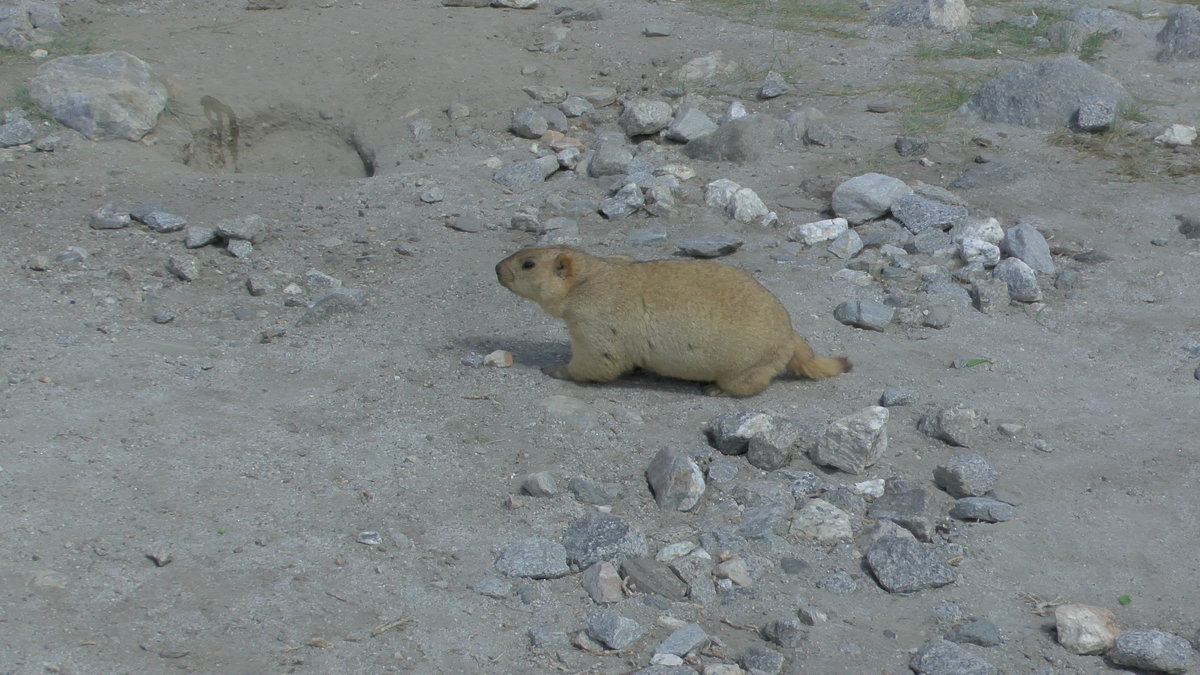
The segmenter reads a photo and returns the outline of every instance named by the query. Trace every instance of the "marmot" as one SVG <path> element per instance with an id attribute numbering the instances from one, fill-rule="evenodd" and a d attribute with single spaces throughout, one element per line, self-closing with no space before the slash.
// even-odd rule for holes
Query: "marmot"
<path id="1" fill-rule="evenodd" d="M 569 331 L 572 357 L 566 366 L 547 366 L 542 370 L 552 377 L 583 382 L 606 382 L 639 368 L 679 379 L 714 383 L 705 389 L 709 394 L 742 397 L 757 394 L 786 369 L 799 376 L 816 379 L 851 371 L 851 363 L 845 358 L 818 357 L 792 328 L 788 313 L 777 298 L 745 272 L 720 263 L 698 260 L 659 260 L 639 262 L 624 256 L 596 257 L 568 246 L 524 248 L 496 265 L 498 282 L 518 295 L 536 302 L 550 315 L 564 320 Z"/>

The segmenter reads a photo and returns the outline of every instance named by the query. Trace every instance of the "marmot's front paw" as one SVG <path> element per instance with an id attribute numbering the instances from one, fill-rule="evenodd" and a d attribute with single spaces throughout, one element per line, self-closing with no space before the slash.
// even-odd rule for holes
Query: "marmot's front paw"
<path id="1" fill-rule="evenodd" d="M 570 380 L 572 379 L 568 373 L 566 367 L 562 365 L 548 365 L 550 366 L 545 366 L 541 369 L 544 374 L 557 379 L 566 380 Z"/>

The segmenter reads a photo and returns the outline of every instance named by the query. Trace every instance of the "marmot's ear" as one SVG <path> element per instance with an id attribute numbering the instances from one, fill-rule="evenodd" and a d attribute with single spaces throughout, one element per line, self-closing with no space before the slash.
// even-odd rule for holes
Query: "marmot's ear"
<path id="1" fill-rule="evenodd" d="M 558 277 L 565 279 L 569 279 L 574 276 L 576 263 L 573 257 L 568 253 L 561 253 L 556 256 L 555 263 L 555 272 Z"/>

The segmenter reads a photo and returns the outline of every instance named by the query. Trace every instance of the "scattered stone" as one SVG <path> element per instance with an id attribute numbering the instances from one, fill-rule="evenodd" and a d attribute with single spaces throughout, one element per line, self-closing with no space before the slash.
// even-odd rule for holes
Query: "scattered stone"
<path id="1" fill-rule="evenodd" d="M 1168 14 L 1167 22 L 1156 36 L 1156 40 L 1163 45 L 1156 57 L 1159 62 L 1200 59 L 1200 10 L 1190 5 L 1180 5 Z"/>
<path id="2" fill-rule="evenodd" d="M 606 218 L 610 220 L 619 220 L 630 216 L 643 206 L 645 202 L 644 196 L 639 186 L 635 183 L 630 182 L 625 184 L 614 196 L 602 202 L 599 211 Z"/>
<path id="3" fill-rule="evenodd" d="M 220 236 L 215 228 L 193 225 L 186 228 L 185 237 L 185 247 L 191 249 L 200 248 L 220 241 Z"/>
<path id="4" fill-rule="evenodd" d="M 312 288 L 340 288 L 342 285 L 342 281 L 316 269 L 310 269 L 305 273 L 303 278 L 306 285 Z"/>
<path id="5" fill-rule="evenodd" d="M 548 497 L 556 495 L 559 491 L 557 485 L 551 472 L 545 471 L 529 474 L 522 484 L 522 490 L 527 494 L 533 497 Z"/>
<path id="6" fill-rule="evenodd" d="M 774 534 L 780 534 L 791 508 L 777 504 L 767 504 L 747 508 L 742 514 L 742 518 L 737 530 L 738 534 L 747 539 L 762 539 Z"/>
<path id="7" fill-rule="evenodd" d="M 789 532 L 793 537 L 821 544 L 830 544 L 853 537 L 850 514 L 822 499 L 811 499 L 793 515 Z"/>
<path id="8" fill-rule="evenodd" d="M 748 566 L 744 558 L 739 556 L 735 556 L 717 564 L 714 570 L 714 575 L 719 579 L 726 579 L 738 586 L 745 587 L 752 585 L 753 579 L 750 574 Z"/>
<path id="9" fill-rule="evenodd" d="M 664 563 L 648 558 L 633 558 L 624 561 L 621 565 L 621 571 L 626 585 L 630 590 L 640 593 L 656 594 L 674 602 L 684 602 L 687 597 L 687 584 Z"/>
<path id="10" fill-rule="evenodd" d="M 365 301 L 365 293 L 358 289 L 332 288 L 314 300 L 304 315 L 297 320 L 297 324 L 303 326 L 317 325 L 326 321 L 336 315 L 353 313 L 361 309 Z"/>
<path id="11" fill-rule="evenodd" d="M 1083 604 L 1073 603 L 1055 607 L 1054 612 L 1058 642 L 1069 652 L 1082 655 L 1105 653 L 1112 647 L 1117 636 L 1121 632 L 1117 624 L 1115 615 L 1109 610 Z"/>
<path id="12" fill-rule="evenodd" d="M 722 51 L 718 50 L 702 56 L 691 59 L 677 70 L 675 79 L 685 82 L 698 83 L 711 80 L 718 76 L 731 74 L 738 69 L 738 63 L 725 59 Z"/>
<path id="13" fill-rule="evenodd" d="M 887 435 L 885 426 L 889 416 L 888 409 L 878 406 L 872 406 L 832 422 L 813 446 L 809 454 L 814 463 L 824 466 L 832 466 L 852 474 L 859 474 L 877 461 L 887 449 Z"/>
<path id="14" fill-rule="evenodd" d="M 132 219 L 127 205 L 121 202 L 108 202 L 91 213 L 89 220 L 89 226 L 93 229 L 121 229 L 131 224 Z"/>
<path id="15" fill-rule="evenodd" d="M 919 419 L 917 429 L 927 436 L 940 440 L 954 446 L 968 447 L 972 441 L 973 431 L 979 422 L 979 416 L 976 411 L 958 406 L 954 406 L 929 410 Z"/>
<path id="16" fill-rule="evenodd" d="M 589 174 L 593 177 L 624 174 L 627 168 L 632 161 L 633 155 L 621 139 L 607 135 L 602 135 L 598 141 L 588 166 Z"/>
<path id="17" fill-rule="evenodd" d="M 893 407 L 911 405 L 917 401 L 918 397 L 916 390 L 909 388 L 902 387 L 885 390 L 882 394 L 880 400 L 879 405 L 886 407 Z"/>
<path id="18" fill-rule="evenodd" d="M 153 128 L 168 99 L 166 87 L 153 74 L 143 61 L 125 52 L 116 51 L 99 54 L 60 57 L 39 65 L 29 85 L 29 96 L 61 123 L 81 133 L 90 140 L 106 140 L 122 138 L 137 142 Z"/>
<path id="19" fill-rule="evenodd" d="M 710 638 L 698 623 L 688 623 L 674 630 L 655 650 L 655 654 L 670 654 L 682 657 L 705 648 L 710 643 Z"/>
<path id="20" fill-rule="evenodd" d="M 834 318 L 844 324 L 870 330 L 883 331 L 891 322 L 895 313 L 894 308 L 872 301 L 861 301 L 855 300 L 840 303 L 834 310 Z"/>
<path id="21" fill-rule="evenodd" d="M 501 185 L 514 191 L 526 191 L 542 183 L 559 168 L 557 157 L 553 155 L 548 155 L 538 159 L 516 162 L 497 170 L 493 175 L 493 180 Z"/>
<path id="22" fill-rule="evenodd" d="M 242 259 L 248 258 L 252 254 L 254 245 L 250 242 L 245 240 L 240 240 L 232 239 L 227 241 L 226 246 L 226 250 L 232 255 L 237 258 Z"/>
<path id="23" fill-rule="evenodd" d="M 197 260 L 189 256 L 172 255 L 168 257 L 167 270 L 178 278 L 189 283 L 199 278 L 199 264 Z"/>
<path id="24" fill-rule="evenodd" d="M 964 222 L 969 214 L 965 206 L 944 203 L 915 194 L 900 194 L 893 199 L 890 208 L 893 215 L 911 232 L 915 234 L 930 228 L 945 230 Z"/>
<path id="25" fill-rule="evenodd" d="M 579 568 L 586 568 L 597 562 L 607 561 L 611 562 L 630 558 L 645 557 L 649 554 L 647 544 L 643 533 L 623 518 L 609 515 L 591 515 L 574 521 L 564 534 L 563 541 L 568 560 Z"/>
<path id="26" fill-rule="evenodd" d="M 929 516 L 928 494 L 922 489 L 911 489 L 902 491 L 886 493 L 875 500 L 867 510 L 867 516 L 872 519 L 892 521 L 913 535 L 918 540 L 927 542 L 931 540 L 934 530 L 934 523 Z"/>
<path id="27" fill-rule="evenodd" d="M 11 112 L 4 116 L 6 117 L 6 122 L 0 126 L 0 147 L 7 148 L 32 143 L 36 134 L 33 126 L 23 115 L 13 116 Z M 16 117 L 10 121 L 7 121 L 8 117 Z"/>
<path id="28" fill-rule="evenodd" d="M 690 238 L 682 240 L 677 243 L 677 250 L 684 255 L 700 258 L 714 258 L 731 254 L 741 248 L 745 240 L 733 234 L 714 234 L 706 236 Z"/>
<path id="29" fill-rule="evenodd" d="M 882 588 L 893 593 L 911 593 L 955 583 L 958 574 L 950 567 L 942 563 L 920 543 L 905 538 L 884 536 L 875 541 L 867 551 L 866 558 L 868 566 Z M 964 671 L 937 671 L 946 673 Z"/>
<path id="30" fill-rule="evenodd" d="M 663 243 L 667 238 L 667 228 L 663 225 L 657 224 L 651 226 L 634 230 L 629 233 L 626 238 L 626 243 L 632 246 L 651 246 Z"/>
<path id="31" fill-rule="evenodd" d="M 645 201 L 643 208 L 652 215 L 660 217 L 666 217 L 674 213 L 675 209 L 675 201 L 673 189 L 665 185 L 654 185 L 645 189 L 644 193 Z"/>
<path id="32" fill-rule="evenodd" d="M 614 565 L 609 562 L 599 562 L 590 566 L 581 574 L 580 583 L 583 588 L 595 603 L 600 604 L 616 603 L 625 597 L 621 580 Z"/>
<path id="33" fill-rule="evenodd" d="M 704 197 L 705 205 L 719 209 L 723 211 L 727 209 L 730 202 L 735 194 L 741 189 L 740 185 L 731 180 L 725 179 L 718 179 L 707 184 L 705 187 Z"/>
<path id="34" fill-rule="evenodd" d="M 994 488 L 997 478 L 997 472 L 986 458 L 975 454 L 963 454 L 955 456 L 934 470 L 934 481 L 937 486 L 945 490 L 954 498 L 983 496 Z"/>
<path id="35" fill-rule="evenodd" d="M 967 27 L 971 21 L 971 13 L 963 0 L 899 0 L 880 15 L 871 20 L 871 24 L 898 27 L 918 27 L 948 31 L 955 31 Z"/>
<path id="36" fill-rule="evenodd" d="M 567 552 L 562 544 L 540 537 L 535 537 L 520 541 L 508 547 L 497 559 L 494 564 L 496 570 L 507 576 L 541 579 L 557 578 L 567 575 L 570 571 L 567 561 Z"/>
<path id="37" fill-rule="evenodd" d="M 780 419 L 768 418 L 766 424 L 750 436 L 746 454 L 747 461 L 752 465 L 767 472 L 785 467 L 791 462 L 793 455 L 793 446 L 800 435 L 800 429 L 795 425 Z"/>
<path id="38" fill-rule="evenodd" d="M 766 647 L 753 646 L 746 649 L 739 659 L 739 664 L 747 671 L 751 673 L 762 673 L 774 675 L 782 671 L 785 661 L 784 656 Z"/>
<path id="39" fill-rule="evenodd" d="M 576 118 L 592 112 L 596 109 L 591 102 L 580 96 L 569 96 L 558 104 L 560 109 L 567 118 Z"/>
<path id="40" fill-rule="evenodd" d="M 1009 521 L 1015 517 L 1015 510 L 1012 505 L 996 500 L 983 497 L 965 497 L 957 500 L 955 506 L 951 508 L 949 515 L 953 518 L 965 521 L 976 521 L 993 523 Z"/>
<path id="41" fill-rule="evenodd" d="M 844 218 L 836 218 L 797 225 L 788 231 L 786 236 L 788 240 L 798 242 L 805 246 L 811 246 L 817 243 L 833 240 L 848 230 L 848 221 Z"/>
<path id="42" fill-rule="evenodd" d="M 836 133 L 832 127 L 828 124 L 823 122 L 816 122 L 806 127 L 803 135 L 803 139 L 806 144 L 824 147 L 828 147 L 832 146 L 836 138 Z"/>
<path id="43" fill-rule="evenodd" d="M 1013 183 L 1027 176 L 1031 171 L 1031 164 L 1022 160 L 1007 158 L 993 157 L 984 162 L 980 162 L 963 173 L 950 184 L 951 189 L 967 189 L 979 187 L 999 186 Z"/>
<path id="44" fill-rule="evenodd" d="M 669 140 L 682 143 L 686 143 L 712 133 L 718 128 L 717 124 L 710 119 L 708 115 L 696 108 L 687 108 L 680 111 L 665 132 L 664 136 Z"/>
<path id="45" fill-rule="evenodd" d="M 776 71 L 771 70 L 766 75 L 758 93 L 759 99 L 769 99 L 781 96 L 790 92 L 791 88 L 786 82 L 783 76 Z"/>
<path id="46" fill-rule="evenodd" d="M 971 237 L 963 237 L 959 243 L 961 259 L 968 265 L 975 265 L 987 268 L 993 267 L 1001 260 L 1001 251 L 999 247 L 992 243 L 984 240 Z"/>
<path id="47" fill-rule="evenodd" d="M 1008 284 L 1004 281 L 999 279 L 992 279 L 984 281 L 977 281 L 973 283 L 970 292 L 973 305 L 980 311 L 986 314 L 990 314 L 1009 305 L 1011 301 Z"/>
<path id="48" fill-rule="evenodd" d="M 763 638 L 770 642 L 785 648 L 793 648 L 799 645 L 805 636 L 804 631 L 804 624 L 796 617 L 784 617 L 770 621 L 761 630 Z"/>
<path id="49" fill-rule="evenodd" d="M 251 274 L 246 280 L 246 287 L 251 296 L 260 297 L 273 292 L 277 289 L 277 285 L 269 276 L 262 274 Z"/>
<path id="50" fill-rule="evenodd" d="M 659 507 L 681 511 L 689 511 L 698 504 L 705 491 L 705 485 L 703 473 L 693 460 L 684 452 L 664 448 L 657 453 L 646 472 L 646 477 Z"/>
<path id="51" fill-rule="evenodd" d="M 1017 225 L 1007 230 L 1002 245 L 1003 250 L 1009 255 L 1019 259 L 1037 273 L 1055 274 L 1055 267 L 1049 246 L 1042 234 L 1031 224 L 1020 221 Z"/>
<path id="52" fill-rule="evenodd" d="M 985 121 L 1015 124 L 1042 129 L 1055 129 L 1069 124 L 1076 115 L 1082 99 L 1098 96 L 1121 103 L 1129 98 L 1120 83 L 1110 76 L 1099 72 L 1072 55 L 1062 55 L 1043 59 L 1015 67 L 992 78 L 973 94 L 970 99 L 959 108 L 959 113 L 975 116 Z"/>
<path id="53" fill-rule="evenodd" d="M 646 37 L 666 37 L 671 35 L 673 31 L 673 25 L 664 21 L 651 21 L 644 26 L 642 34 Z"/>
<path id="54" fill-rule="evenodd" d="M 765 205 L 756 193 L 749 188 L 743 187 L 735 192 L 730 198 L 725 211 L 727 216 L 741 223 L 756 223 L 770 226 L 774 221 L 773 214 Z"/>
<path id="55" fill-rule="evenodd" d="M 896 138 L 894 145 L 895 150 L 899 155 L 907 157 L 923 154 L 927 149 L 928 145 L 927 141 L 909 137 L 900 136 Z"/>
<path id="56" fill-rule="evenodd" d="M 867 173 L 845 181 L 836 187 L 832 196 L 832 207 L 836 216 L 844 218 L 851 224 L 859 224 L 880 217 L 889 211 L 897 197 L 912 194 L 912 189 L 900 179 L 876 173 Z"/>
<path id="57" fill-rule="evenodd" d="M 549 124 L 546 118 L 539 112 L 531 108 L 527 108 L 515 114 L 508 130 L 519 137 L 529 139 L 540 139 L 549 129 Z"/>
<path id="58" fill-rule="evenodd" d="M 512 597 L 514 590 L 513 584 L 505 580 L 491 577 L 480 580 L 472 587 L 475 592 L 490 598 L 502 600 Z"/>
<path id="59" fill-rule="evenodd" d="M 919 675 L 999 675 L 1000 671 L 988 662 L 955 643 L 945 640 L 934 640 L 924 644 L 910 660 L 909 667 Z"/>
<path id="60" fill-rule="evenodd" d="M 1192 646 L 1187 640 L 1177 635 L 1158 630 L 1124 630 L 1116 638 L 1112 648 L 1107 654 L 1108 659 L 1118 665 L 1176 675 L 1187 673 L 1195 663 Z"/>
<path id="61" fill-rule="evenodd" d="M 857 589 L 857 583 L 851 575 L 843 570 L 835 570 L 821 579 L 816 583 L 817 587 L 839 595 L 846 595 L 854 593 Z"/>
<path id="62" fill-rule="evenodd" d="M 855 230 L 847 229 L 840 234 L 826 249 L 840 259 L 848 259 L 853 257 L 859 253 L 863 248 L 863 242 L 860 236 Z"/>
<path id="63" fill-rule="evenodd" d="M 1191 146 L 1197 137 L 1197 131 L 1195 127 L 1181 124 L 1172 124 L 1161 134 L 1154 139 L 1156 143 L 1169 147 Z"/>
<path id="64" fill-rule="evenodd" d="M 1038 302 L 1042 300 L 1042 292 L 1034 270 L 1019 258 L 1006 258 L 996 265 L 993 271 L 994 278 L 1004 281 L 1007 285 L 1011 299 L 1021 302 Z"/>
<path id="65" fill-rule="evenodd" d="M 152 321 L 157 324 L 164 324 L 169 323 L 175 319 L 175 314 L 169 310 L 158 310 L 151 317 Z"/>
<path id="66" fill-rule="evenodd" d="M 1098 133 L 1108 130 L 1116 121 L 1118 101 L 1112 98 L 1101 96 L 1088 96 L 1081 101 L 1074 122 L 1074 126 L 1081 131 L 1092 133 Z"/>
<path id="67" fill-rule="evenodd" d="M 743 163 L 756 160 L 785 143 L 789 133 L 789 125 L 782 120 L 764 115 L 749 115 L 723 122 L 715 132 L 689 141 L 683 150 L 685 155 L 694 159 L 709 161 L 728 161 L 738 163 Z"/>
<path id="68" fill-rule="evenodd" d="M 612 614 L 598 613 L 590 615 L 587 619 L 586 631 L 589 638 L 602 643 L 611 649 L 620 650 L 630 646 L 644 635 L 644 631 L 637 622 L 629 618 Z"/>
<path id="69" fill-rule="evenodd" d="M 630 137 L 644 136 L 654 134 L 667 128 L 672 123 L 673 115 L 671 105 L 665 101 L 637 98 L 626 102 L 618 122 L 622 130 Z"/>
<path id="70" fill-rule="evenodd" d="M 774 426 L 770 416 L 760 412 L 730 412 L 714 418 L 707 423 L 705 431 L 711 445 L 724 455 L 736 455 L 745 454 L 748 450 L 750 441 L 754 436 L 770 433 Z"/>
<path id="71" fill-rule="evenodd" d="M 149 227 L 152 231 L 159 233 L 168 233 L 181 230 L 187 225 L 187 221 L 182 217 L 163 211 L 153 211 L 142 216 L 139 220 Z"/>
<path id="72" fill-rule="evenodd" d="M 948 308 L 941 306 L 937 306 L 929 309 L 921 324 L 926 327 L 939 330 L 944 329 L 950 326 L 952 318 L 952 313 Z"/>

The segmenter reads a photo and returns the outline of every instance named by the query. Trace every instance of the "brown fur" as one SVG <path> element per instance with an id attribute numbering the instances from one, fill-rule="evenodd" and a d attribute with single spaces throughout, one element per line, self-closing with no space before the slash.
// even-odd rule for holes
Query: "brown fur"
<path id="1" fill-rule="evenodd" d="M 816 357 L 805 341 L 793 331 L 787 311 L 768 290 L 740 269 L 714 262 L 691 260 L 662 260 L 638 262 L 621 255 L 601 259 L 574 248 L 560 246 L 522 249 L 495 266 L 499 282 L 518 295 L 536 302 L 550 315 L 564 320 L 571 339 L 572 359 L 564 366 L 548 366 L 542 370 L 555 378 L 604 383 L 638 368 L 681 379 L 715 383 L 707 390 L 713 395 L 746 396 L 757 394 L 785 369 L 807 378 L 823 378 L 850 371 L 852 364 L 845 358 Z"/>

